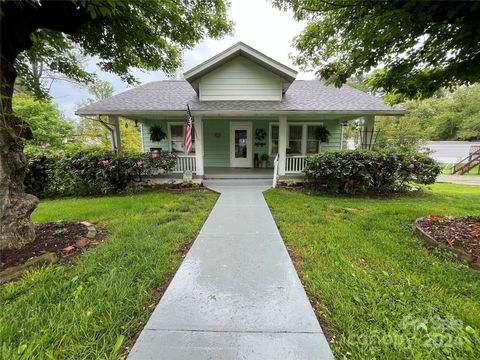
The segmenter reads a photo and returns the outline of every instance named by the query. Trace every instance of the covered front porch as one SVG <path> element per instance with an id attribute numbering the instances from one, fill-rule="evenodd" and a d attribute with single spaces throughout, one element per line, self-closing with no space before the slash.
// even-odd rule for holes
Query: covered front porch
<path id="1" fill-rule="evenodd" d="M 237 116 L 222 114 L 208 115 L 194 114 L 194 144 L 192 153 L 184 154 L 185 115 L 170 115 L 152 114 L 135 116 L 141 127 L 143 152 L 161 151 L 176 154 L 176 163 L 173 173 L 177 175 L 189 170 L 198 178 L 271 178 L 274 174 L 281 177 L 291 175 L 300 174 L 304 169 L 307 157 L 322 151 L 342 150 L 343 146 L 343 122 L 361 117 L 360 114 L 341 115 L 325 114 L 260 115 L 252 114 Z M 113 145 L 116 150 L 121 150 L 121 136 L 118 127 L 118 116 L 109 116 L 109 122 L 113 130 Z M 366 136 L 364 141 L 368 143 L 368 133 L 373 134 L 374 115 L 363 115 L 363 126 Z M 151 141 L 150 132 L 151 127 L 160 127 L 166 135 L 161 141 Z M 319 127 L 328 130 L 329 136 L 327 141 L 321 141 L 315 134 Z"/>

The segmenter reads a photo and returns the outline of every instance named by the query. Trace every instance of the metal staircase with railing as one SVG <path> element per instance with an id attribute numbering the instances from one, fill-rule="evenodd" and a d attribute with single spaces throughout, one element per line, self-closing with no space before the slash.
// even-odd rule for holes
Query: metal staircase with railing
<path id="1" fill-rule="evenodd" d="M 453 166 L 451 171 L 452 175 L 457 174 L 464 175 L 476 166 L 479 166 L 479 174 L 480 172 L 480 146 L 472 146 L 470 150 L 470 154 L 465 158 L 460 161 Z"/>

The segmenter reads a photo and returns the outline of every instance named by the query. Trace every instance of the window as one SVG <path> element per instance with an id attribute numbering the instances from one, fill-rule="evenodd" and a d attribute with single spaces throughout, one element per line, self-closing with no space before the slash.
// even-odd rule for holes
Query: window
<path id="1" fill-rule="evenodd" d="M 279 125 L 277 124 L 271 124 L 270 127 L 270 154 L 275 156 L 278 152 L 279 136 Z"/>
<path id="2" fill-rule="evenodd" d="M 175 124 L 169 124 L 170 132 L 170 147 L 171 153 L 178 154 L 183 154 L 185 151 L 184 145 L 185 127 L 185 123 L 177 123 Z M 192 149 L 191 153 L 195 153 L 195 148 L 194 127 L 192 130 Z"/>
<path id="3" fill-rule="evenodd" d="M 301 154 L 302 152 L 302 139 L 303 125 L 290 125 L 289 128 L 289 139 L 287 153 L 294 154 Z"/>
<path id="4" fill-rule="evenodd" d="M 307 125 L 307 134 L 306 153 L 308 154 L 320 153 L 320 140 L 318 140 L 317 132 L 321 125 Z"/>

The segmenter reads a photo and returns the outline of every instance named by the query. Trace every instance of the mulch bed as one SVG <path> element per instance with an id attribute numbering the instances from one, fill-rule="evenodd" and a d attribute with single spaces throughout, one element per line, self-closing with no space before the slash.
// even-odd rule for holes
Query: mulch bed
<path id="1" fill-rule="evenodd" d="M 466 253 L 480 259 L 480 217 L 445 217 L 433 215 L 417 220 L 418 226 L 424 231 L 438 242 L 452 249 L 459 249 Z"/>
<path id="2" fill-rule="evenodd" d="M 36 224 L 35 227 L 36 236 L 34 241 L 19 249 L 6 250 L 0 251 L 0 271 L 10 267 L 20 265 L 26 262 L 30 258 L 39 256 L 49 252 L 55 253 L 60 260 L 69 257 L 80 250 L 81 247 L 76 247 L 75 244 L 86 235 L 88 231 L 87 227 L 83 224 L 75 222 L 45 222 L 47 223 Z M 63 250 L 69 246 L 73 246 L 68 253 Z M 84 240 L 85 244 L 89 240 Z"/>
<path id="3" fill-rule="evenodd" d="M 195 191 L 204 192 L 209 191 L 208 189 L 201 184 L 192 183 L 190 184 L 179 183 L 175 183 L 173 184 L 169 184 L 165 186 L 165 189 L 171 192 L 178 192 L 182 193 L 183 192 Z"/>

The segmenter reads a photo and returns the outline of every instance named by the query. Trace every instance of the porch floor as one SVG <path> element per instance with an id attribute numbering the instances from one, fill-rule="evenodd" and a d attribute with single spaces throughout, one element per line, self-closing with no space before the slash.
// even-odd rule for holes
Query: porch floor
<path id="1" fill-rule="evenodd" d="M 273 179 L 273 168 L 240 168 L 218 167 L 205 167 L 204 172 L 204 179 Z"/>

